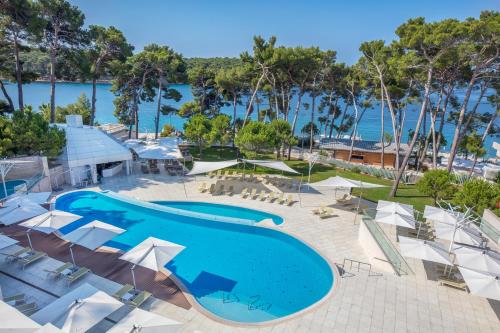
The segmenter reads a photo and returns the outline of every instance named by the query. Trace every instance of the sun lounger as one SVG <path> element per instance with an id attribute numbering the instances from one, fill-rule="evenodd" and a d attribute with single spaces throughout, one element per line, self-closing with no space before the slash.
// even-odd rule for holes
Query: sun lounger
<path id="1" fill-rule="evenodd" d="M 454 280 L 456 279 L 451 279 L 443 276 L 439 278 L 438 281 L 440 285 L 444 285 L 459 289 L 467 291 L 467 286 L 465 282 L 466 281 Z"/>
<path id="2" fill-rule="evenodd" d="M 265 184 L 269 184 L 270 182 L 270 177 L 267 175 L 265 175 L 263 179 L 264 183 Z"/>
<path id="3" fill-rule="evenodd" d="M 37 307 L 30 309 L 23 312 L 23 314 L 29 317 L 30 316 L 39 310 L 38 307 Z"/>
<path id="4" fill-rule="evenodd" d="M 151 167 L 151 172 L 154 174 L 158 174 L 160 173 L 160 169 L 159 168 L 155 166 L 156 167 Z"/>
<path id="5" fill-rule="evenodd" d="M 127 294 L 129 292 L 134 289 L 132 285 L 128 284 L 126 284 L 120 289 L 112 295 L 114 297 L 118 299 L 118 300 L 122 300 L 123 296 Z"/>
<path id="6" fill-rule="evenodd" d="M 283 204 L 288 205 L 286 206 L 291 206 L 294 202 L 292 195 L 289 194 L 286 198 L 286 199 Z"/>
<path id="7" fill-rule="evenodd" d="M 16 308 L 16 309 L 24 314 L 29 311 L 36 310 L 38 309 L 38 307 L 36 303 L 25 303 L 14 307 Z"/>
<path id="8" fill-rule="evenodd" d="M 220 195 L 224 193 L 224 189 L 225 187 L 224 185 L 220 185 L 219 189 L 215 191 L 217 192 L 213 193 L 216 195 Z"/>
<path id="9" fill-rule="evenodd" d="M 15 305 L 15 304 L 24 302 L 25 298 L 25 295 L 21 293 L 22 294 L 18 294 L 2 298 L 2 301 L 11 305 Z"/>
<path id="10" fill-rule="evenodd" d="M 60 275 L 64 270 L 69 269 L 73 267 L 73 264 L 68 262 L 64 264 L 53 270 L 44 269 L 44 271 L 48 273 L 47 275 L 50 277 L 51 275 L 53 278 L 57 278 L 61 276 Z"/>
<path id="11" fill-rule="evenodd" d="M 18 260 L 19 264 L 20 262 L 24 271 L 25 267 L 41 259 L 47 255 L 46 253 L 37 251 L 30 251 L 32 252 L 28 252 L 28 255 L 21 257 Z"/>
<path id="12" fill-rule="evenodd" d="M 222 170 L 218 170 L 217 173 L 217 177 L 219 180 L 222 176 Z"/>
<path id="13" fill-rule="evenodd" d="M 326 206 L 321 206 L 321 207 L 313 209 L 312 212 L 314 215 L 318 215 L 324 212 L 326 208 Z"/>
<path id="14" fill-rule="evenodd" d="M 225 190 L 225 194 L 231 196 L 234 194 L 234 186 L 232 185 L 231 184 L 226 192 Z"/>
<path id="15" fill-rule="evenodd" d="M 209 178 L 214 178 L 214 177 L 216 174 L 212 171 L 211 170 L 208 174 Z"/>
<path id="16" fill-rule="evenodd" d="M 8 261 L 13 261 L 17 260 L 19 256 L 21 256 L 26 253 L 32 250 L 28 247 L 25 247 L 11 254 L 3 254 L 6 256 L 5 260 Z"/>
<path id="17" fill-rule="evenodd" d="M 248 194 L 249 196 L 248 189 L 249 188 L 244 188 L 241 193 L 241 197 L 243 198 L 247 198 Z"/>
<path id="18" fill-rule="evenodd" d="M 284 192 L 280 193 L 279 197 L 276 199 L 279 204 L 281 204 L 284 200 L 284 193 L 282 193 Z"/>
<path id="19" fill-rule="evenodd" d="M 271 192 L 267 197 L 266 201 L 268 202 L 272 202 L 275 198 L 275 193 L 273 192 Z"/>
<path id="20" fill-rule="evenodd" d="M 241 173 L 239 181 L 240 180 L 241 181 L 245 181 L 246 175 L 245 173 Z"/>
<path id="21" fill-rule="evenodd" d="M 256 198 L 257 196 L 257 190 L 258 189 L 254 188 L 251 190 L 250 197 L 252 200 Z"/>
<path id="22" fill-rule="evenodd" d="M 149 174 L 149 169 L 146 165 L 142 164 L 141 167 L 141 171 L 145 174 Z"/>
<path id="23" fill-rule="evenodd" d="M 135 307 L 138 307 L 143 303 L 150 297 L 153 295 L 149 292 L 145 291 L 140 291 L 134 298 L 129 301 L 125 302 L 128 304 Z"/>
<path id="24" fill-rule="evenodd" d="M 333 217 L 333 209 L 326 207 L 323 212 L 320 213 L 319 216 L 321 219 L 325 219 L 328 218 Z"/>
<path id="25" fill-rule="evenodd" d="M 214 194 L 215 190 L 215 184 L 211 184 L 210 189 L 209 187 L 209 192 L 210 194 Z"/>
<path id="26" fill-rule="evenodd" d="M 266 194 L 267 194 L 265 190 L 261 190 L 260 194 L 259 194 L 258 198 L 260 201 L 264 201 L 266 198 Z"/>
<path id="27" fill-rule="evenodd" d="M 63 275 L 64 278 L 67 282 L 68 286 L 72 283 L 83 277 L 86 274 L 90 272 L 90 269 L 84 267 L 80 267 L 79 269 L 69 275 Z"/>
<path id="28" fill-rule="evenodd" d="M 207 184 L 204 182 L 198 189 L 199 192 L 202 193 L 206 192 L 208 189 Z"/>

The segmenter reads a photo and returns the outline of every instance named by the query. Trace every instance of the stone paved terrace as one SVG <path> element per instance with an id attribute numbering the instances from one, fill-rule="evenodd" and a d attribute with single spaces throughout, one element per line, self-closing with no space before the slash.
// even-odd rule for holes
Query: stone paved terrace
<path id="1" fill-rule="evenodd" d="M 323 302 L 304 314 L 273 325 L 265 325 L 254 327 L 235 327 L 209 318 L 193 307 L 187 310 L 162 301 L 153 300 L 146 304 L 145 308 L 184 323 L 183 332 L 383 332 L 500 332 L 500 306 L 497 302 L 474 296 L 462 291 L 438 285 L 436 281 L 427 279 L 423 263 L 418 260 L 407 260 L 417 274 L 399 277 L 389 272 L 381 272 L 374 268 L 376 273 L 369 276 L 366 271 L 347 270 L 343 277 L 337 277 L 337 290 Z M 311 209 L 331 202 L 333 190 L 322 195 L 317 193 L 300 194 L 301 202 L 289 207 L 247 199 L 241 199 L 239 195 L 229 196 L 216 196 L 198 193 L 197 189 L 201 182 L 216 182 L 204 176 L 182 182 L 179 178 L 163 175 L 163 169 L 161 175 L 142 175 L 138 173 L 107 179 L 94 190 L 111 190 L 143 200 L 184 200 L 231 204 L 262 210 L 282 216 L 286 222 L 280 229 L 311 244 L 333 263 L 342 264 L 345 257 L 367 263 L 368 259 L 358 241 L 359 220 L 354 224 L 355 214 L 351 211 L 336 209 L 334 218 L 322 220 L 311 213 Z M 23 272 L 1 265 L 0 270 L 13 275 L 28 275 L 31 280 L 35 279 L 40 269 L 35 265 Z M 92 275 L 89 282 L 108 291 L 112 282 Z M 0 275 L 0 283 L 4 283 L 5 276 Z M 105 323 L 94 331 L 107 327 Z M 235 193 L 242 189 L 235 187 Z M 299 197 L 295 192 L 294 196 L 298 201 Z"/>

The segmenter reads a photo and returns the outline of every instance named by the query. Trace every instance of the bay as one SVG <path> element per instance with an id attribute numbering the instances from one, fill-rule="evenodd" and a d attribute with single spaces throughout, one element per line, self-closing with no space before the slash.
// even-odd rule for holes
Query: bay
<path id="1" fill-rule="evenodd" d="M 100 83 L 97 87 L 96 119 L 100 124 L 111 123 L 117 123 L 114 113 L 114 95 L 110 90 L 112 84 Z M 83 93 L 90 99 L 93 86 L 89 83 L 58 82 L 56 86 L 56 105 L 63 106 L 75 102 L 79 96 Z M 358 135 L 365 140 L 380 140 L 380 109 L 378 103 L 374 103 L 373 108 L 367 110 L 358 127 Z M 35 82 L 23 85 L 25 105 L 31 105 L 37 111 L 40 105 L 50 103 L 50 84 L 46 82 Z M 154 132 L 154 120 L 156 113 L 156 102 L 140 103 L 139 120 L 140 132 Z M 403 137 L 405 143 L 408 139 L 408 130 L 413 129 L 416 124 L 419 110 L 417 106 L 411 106 L 407 112 Z M 185 84 L 171 85 L 182 94 L 182 98 L 178 103 L 168 101 L 173 107 L 179 107 L 184 103 L 194 99 L 189 85 Z M 160 127 L 167 123 L 172 125 L 180 131 L 186 119 L 175 115 L 167 116 L 161 115 L 160 120 Z M 310 112 L 304 108 L 300 109 L 296 133 L 300 133 L 300 129 L 310 121 Z M 444 129 L 444 135 L 448 142 L 448 146 L 443 148 L 444 152 L 448 149 L 453 137 L 454 125 L 446 122 Z M 7 83 L 5 87 L 17 106 L 17 89 L 15 84 Z M 495 137 L 490 136 L 486 141 L 485 146 L 489 156 L 495 156 L 495 150 L 491 147 Z M 490 104 L 485 101 L 480 104 L 478 113 L 495 112 Z M 392 134 L 390 115 L 386 110 L 384 131 Z M 237 117 L 243 118 L 246 110 L 243 104 L 237 107 Z M 231 106 L 222 107 L 222 112 L 232 116 L 233 112 Z M 302 102 L 311 104 L 310 96 L 305 96 Z M 266 99 L 259 107 L 263 109 L 268 107 Z M 476 101 L 476 96 L 472 96 L 470 106 Z M 251 115 L 254 120 L 257 116 L 257 111 Z M 291 104 L 293 108 L 297 100 L 293 99 Z M 430 128 L 430 122 L 428 118 L 426 129 Z"/>

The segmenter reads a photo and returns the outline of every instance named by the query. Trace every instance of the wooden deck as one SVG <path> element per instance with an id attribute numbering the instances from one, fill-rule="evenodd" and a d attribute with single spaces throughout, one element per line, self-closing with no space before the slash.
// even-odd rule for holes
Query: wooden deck
<path id="1" fill-rule="evenodd" d="M 76 245 L 73 248 L 75 260 L 78 265 L 87 267 L 91 269 L 93 273 L 121 284 L 132 283 L 130 268 L 132 264 L 126 261 L 117 258 L 123 253 L 119 252 L 110 252 L 103 250 L 92 251 L 80 246 Z M 138 289 L 146 290 L 152 293 L 154 297 L 184 308 L 188 310 L 191 306 L 184 294 L 174 282 L 164 274 L 137 265 L 135 272 L 136 281 Z M 46 234 L 39 232 L 33 230 L 30 234 L 34 249 L 45 252 L 51 257 L 64 262 L 71 262 L 69 247 L 69 243 L 65 241 L 53 234 Z M 21 246 L 29 246 L 26 234 L 26 228 L 15 225 L 11 226 L 0 228 L 1 232 L 19 241 Z"/>

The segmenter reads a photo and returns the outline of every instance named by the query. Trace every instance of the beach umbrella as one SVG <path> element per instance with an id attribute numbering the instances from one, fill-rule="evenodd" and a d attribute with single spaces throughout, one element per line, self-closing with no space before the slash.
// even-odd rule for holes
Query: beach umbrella
<path id="1" fill-rule="evenodd" d="M 30 246 L 32 249 L 32 244 L 30 236 L 30 233 L 33 229 L 44 233 L 49 234 L 81 218 L 81 216 L 67 212 L 58 210 L 53 210 L 32 218 L 20 224 L 22 226 L 28 228 L 27 232 L 26 232 Z"/>
<path id="2" fill-rule="evenodd" d="M 415 229 L 415 226 L 416 222 L 414 218 L 409 216 L 396 214 L 394 213 L 378 211 L 377 212 L 374 219 L 376 222 L 394 225 L 408 228 Z"/>
<path id="3" fill-rule="evenodd" d="M 494 251 L 463 246 L 455 247 L 453 251 L 456 257 L 457 262 L 460 266 L 480 271 L 490 272 L 495 274 L 500 275 L 500 254 Z"/>
<path id="4" fill-rule="evenodd" d="M 47 203 L 50 197 L 51 193 L 52 192 L 29 192 L 27 193 L 23 193 L 14 197 L 11 198 L 5 202 L 5 206 L 7 207 L 12 206 L 16 206 L 21 202 L 28 200 L 37 204 L 41 205 Z"/>
<path id="5" fill-rule="evenodd" d="M 40 328 L 35 331 L 35 333 L 59 333 L 64 332 L 50 323 L 47 323 Z"/>
<path id="6" fill-rule="evenodd" d="M 186 248 L 184 246 L 163 240 L 152 237 L 148 237 L 148 238 L 121 256 L 119 259 L 128 261 L 134 264 L 131 268 L 132 277 L 134 286 L 136 289 L 136 284 L 134 270 L 137 265 L 156 271 L 161 271 L 166 264 L 170 261 L 180 252 Z"/>
<path id="7" fill-rule="evenodd" d="M 0 250 L 1 250 L 10 246 L 18 243 L 18 241 L 7 236 L 3 235 L 0 234 Z"/>
<path id="8" fill-rule="evenodd" d="M 1 321 L 0 328 L 0 332 L 30 333 L 37 331 L 41 327 L 38 323 L 8 304 L 0 300 L 0 315 Z"/>
<path id="9" fill-rule="evenodd" d="M 72 247 L 76 244 L 87 248 L 91 250 L 94 250 L 127 230 L 99 221 L 95 220 L 67 234 L 62 236 L 62 238 L 71 243 L 70 248 L 70 253 L 73 262 L 76 266 Z"/>
<path id="10" fill-rule="evenodd" d="M 173 320 L 150 312 L 139 309 L 135 309 L 129 313 L 111 328 L 107 333 L 137 332 L 148 333 L 177 333 L 182 327 L 182 323 Z"/>
<path id="11" fill-rule="evenodd" d="M 466 226 L 460 226 L 456 224 L 440 223 L 435 223 L 434 227 L 436 235 L 438 238 L 450 241 L 452 244 L 456 242 L 476 246 L 480 246 L 483 242 L 480 232 L 470 227 Z M 450 248 L 451 251 L 451 245 Z"/>
<path id="12" fill-rule="evenodd" d="M 124 304 L 100 290 L 85 282 L 84 284 L 60 297 L 31 316 L 32 319 L 42 325 L 50 323 L 66 333 L 78 333 L 87 331 L 106 317 L 120 308 Z"/>
<path id="13" fill-rule="evenodd" d="M 379 200 L 377 206 L 376 210 L 380 212 L 383 212 L 397 214 L 412 217 L 413 219 L 414 215 L 414 210 L 412 205 L 402 204 L 402 203 Z"/>
<path id="14" fill-rule="evenodd" d="M 426 205 L 424 211 L 423 217 L 429 220 L 437 222 L 441 222 L 450 224 L 454 224 L 458 222 L 460 218 L 456 213 L 437 207 Z"/>
<path id="15" fill-rule="evenodd" d="M 17 202 L 16 204 L 11 204 L 5 208 L 0 210 L 0 224 L 6 225 L 10 225 L 45 213 L 48 211 L 44 208 L 38 204 L 28 199 Z"/>
<path id="16" fill-rule="evenodd" d="M 490 299 L 500 300 L 500 279 L 499 275 L 491 273 L 479 271 L 459 266 L 459 270 L 467 285 L 471 294 L 472 294 Z"/>
<path id="17" fill-rule="evenodd" d="M 440 263 L 447 265 L 452 265 L 449 259 L 449 255 L 447 251 L 441 244 L 431 241 L 407 237 L 399 236 L 400 249 L 403 256 L 408 257 L 429 261 Z"/>

